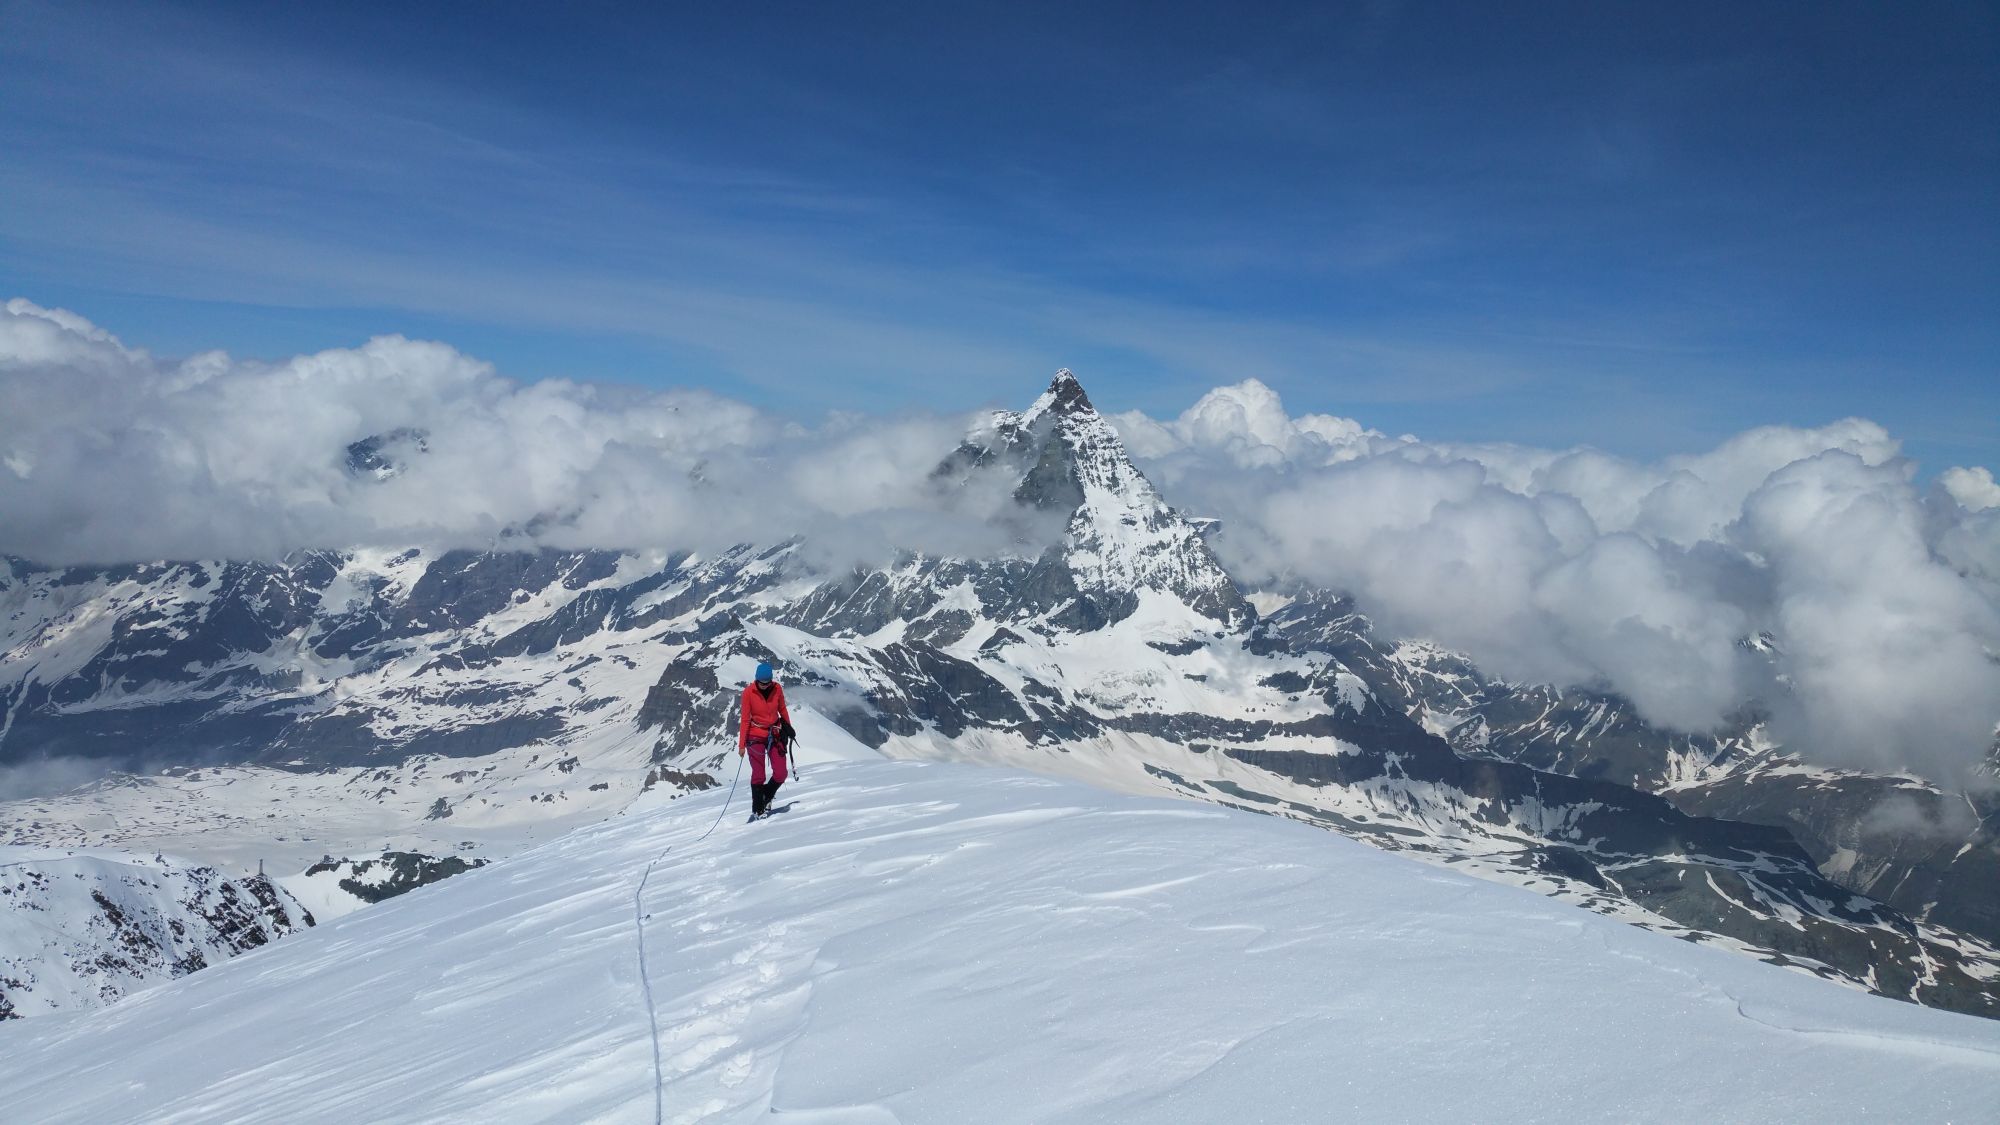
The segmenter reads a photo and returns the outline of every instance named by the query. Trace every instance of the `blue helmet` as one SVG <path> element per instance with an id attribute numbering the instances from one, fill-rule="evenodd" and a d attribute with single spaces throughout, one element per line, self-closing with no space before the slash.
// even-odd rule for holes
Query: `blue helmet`
<path id="1" fill-rule="evenodd" d="M 771 664 L 767 662 L 760 662 L 757 666 L 754 679 L 759 683 L 767 683 L 773 681 L 773 670 Z"/>

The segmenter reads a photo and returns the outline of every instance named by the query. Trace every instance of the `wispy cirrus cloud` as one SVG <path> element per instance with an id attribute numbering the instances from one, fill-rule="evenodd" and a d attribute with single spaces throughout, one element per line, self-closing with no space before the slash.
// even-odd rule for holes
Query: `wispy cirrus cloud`
<path id="1" fill-rule="evenodd" d="M 1895 241 L 1868 235 L 1848 203 L 1802 210 L 1794 186 L 1723 176 L 1735 195 L 1694 180 L 1689 124 L 1727 115 L 1714 103 L 1766 71 L 1704 60 L 1598 60 L 1555 76 L 1564 91 L 1613 93 L 1605 117 L 1536 102 L 1542 78 L 1481 54 L 1450 73 L 1411 69 L 1452 44 L 1419 17 L 1291 11 L 1264 28 L 1133 28 L 1074 13 L 1074 28 L 1031 27 L 968 9 L 957 16 L 982 32 L 938 53 L 899 51 L 873 26 L 750 28 L 725 20 L 605 29 L 502 12 L 469 29 L 400 18 L 387 40 L 368 12 L 321 13 L 309 27 L 160 7 L 11 4 L 2 60 L 0 263 L 12 292 L 174 301 L 127 333 L 184 352 L 216 340 L 198 327 L 219 306 L 283 309 L 295 323 L 365 315 L 411 334 L 447 334 L 521 373 L 749 390 L 795 412 L 911 405 L 942 412 L 1011 398 L 1053 365 L 1089 367 L 1102 393 L 1155 410 L 1253 375 L 1322 410 L 1367 406 L 1383 428 L 1566 444 L 1582 439 L 1655 456 L 1774 416 L 1814 422 L 1864 411 L 1960 459 L 1992 442 L 1961 419 L 1979 412 L 1992 327 L 1970 316 L 1981 281 L 1948 286 L 1897 258 L 1867 268 L 1937 292 L 1879 321 L 1872 305 L 1825 317 L 1826 287 L 1856 273 L 1830 247 L 1980 246 L 1991 224 L 1943 241 L 1927 226 Z M 867 65 L 833 67 L 813 35 L 838 39 Z M 530 356 L 510 336 L 526 331 L 547 341 Z"/>

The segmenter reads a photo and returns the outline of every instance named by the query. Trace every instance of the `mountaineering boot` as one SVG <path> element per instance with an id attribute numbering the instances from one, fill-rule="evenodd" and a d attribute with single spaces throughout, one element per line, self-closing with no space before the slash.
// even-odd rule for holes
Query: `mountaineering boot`
<path id="1" fill-rule="evenodd" d="M 766 814 L 776 811 L 775 800 L 776 793 L 783 783 L 778 781 L 767 782 L 764 801 Z"/>
<path id="2" fill-rule="evenodd" d="M 764 814 L 767 801 L 764 783 L 753 782 L 752 788 L 752 810 L 751 815 L 753 819 Z"/>

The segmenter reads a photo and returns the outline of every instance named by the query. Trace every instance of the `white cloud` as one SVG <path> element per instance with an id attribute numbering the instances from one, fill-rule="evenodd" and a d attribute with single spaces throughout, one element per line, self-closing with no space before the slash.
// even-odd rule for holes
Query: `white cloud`
<path id="1" fill-rule="evenodd" d="M 996 490 L 937 493 L 925 475 L 965 432 L 966 417 L 834 418 L 819 427 L 801 427 L 746 404 L 698 392 L 635 393 L 561 381 L 519 385 L 446 345 L 389 337 L 270 364 L 240 362 L 216 352 L 171 365 L 131 349 L 77 316 L 15 300 L 0 317 L 0 550 L 50 563 L 160 558 L 275 557 L 300 547 L 414 544 L 488 547 L 505 533 L 513 545 L 708 548 L 806 535 L 830 565 L 886 557 L 893 545 L 917 549 L 992 552 L 1012 545 L 998 516 L 1008 497 Z M 348 470 L 349 444 L 400 430 L 425 435 L 388 451 L 406 464 L 387 479 Z"/>
<path id="2" fill-rule="evenodd" d="M 1514 680 L 1609 685 L 1633 700 L 1647 720 L 1679 730 L 1714 730 L 1752 701 L 1773 709 L 1775 731 L 1804 756 L 1836 765 L 1912 770 L 1953 783 L 1968 781 L 1991 747 L 2000 713 L 2000 508 L 1990 507 L 1986 469 L 1953 470 L 1927 499 L 1891 437 L 1877 424 L 1854 418 L 1816 429 L 1766 427 L 1740 434 L 1712 450 L 1645 465 L 1586 448 L 1554 452 L 1509 445 L 1451 445 L 1387 438 L 1347 419 L 1287 418 L 1275 394 L 1256 381 L 1210 392 L 1193 409 L 1166 423 L 1131 414 L 1114 419 L 1144 465 L 1182 507 L 1224 519 L 1218 549 L 1240 578 L 1257 581 L 1291 575 L 1351 591 L 1388 635 L 1420 635 L 1469 654 L 1490 672 Z M 1738 642 L 1763 631 L 1778 638 L 1776 657 L 1755 656 Z"/>
<path id="3" fill-rule="evenodd" d="M 1890 760 L 1930 777 L 1951 777 L 1953 766 L 1974 766 L 1990 746 L 2000 711 L 2000 598 L 1992 584 L 1960 574 L 1941 561 L 1927 539 L 1925 513 L 1905 474 L 1895 466 L 1869 466 L 1852 454 L 1834 449 L 1796 462 L 1776 472 L 1748 499 L 1734 536 L 1743 548 L 1763 561 L 1774 584 L 1770 618 L 1789 655 L 1786 664 L 1797 709 L 1789 724 L 1828 758 L 1856 766 Z"/>
<path id="4" fill-rule="evenodd" d="M 56 796 L 100 780 L 107 775 L 107 762 L 72 757 L 33 760 L 0 766 L 0 803 Z"/>
<path id="5" fill-rule="evenodd" d="M 1326 415 L 1307 415 L 1296 418 L 1287 415 L 1277 393 L 1259 380 L 1251 379 L 1236 385 L 1214 388 L 1175 420 L 1161 423 L 1135 411 L 1111 417 L 1134 456 L 1156 459 L 1187 451 L 1224 455 L 1239 467 L 1269 467 L 1287 463 L 1332 464 L 1362 456 L 1390 444 L 1380 432 L 1366 429 L 1352 420 Z"/>
<path id="6" fill-rule="evenodd" d="M 1609 685 L 1632 698 L 1647 719 L 1686 731 L 1714 728 L 1751 700 L 1765 703 L 1787 744 L 1813 759 L 1961 779 L 1987 752 L 2000 714 L 2000 510 L 1987 469 L 1955 469 L 1922 494 L 1891 436 L 1869 421 L 1748 431 L 1707 452 L 1640 464 L 1594 450 L 1424 443 L 1328 415 L 1289 416 L 1270 388 L 1252 381 L 1212 390 L 1176 419 L 1114 418 L 1136 456 L 1175 504 L 1225 521 L 1218 551 L 1247 582 L 1290 574 L 1354 592 L 1387 633 L 1436 639 L 1509 679 Z M 336 545 L 715 547 L 802 535 L 826 566 L 884 560 L 895 547 L 971 556 L 1016 548 L 1025 521 L 996 481 L 939 492 L 928 473 L 966 430 L 964 416 L 833 417 L 814 427 L 787 422 L 755 406 L 699 392 L 646 393 L 558 381 L 521 385 L 445 345 L 393 337 L 268 364 L 212 353 L 163 363 L 72 314 L 15 299 L 0 310 L 0 551 L 51 563 L 167 558 L 276 557 L 302 547 Z M 402 433 L 383 451 L 403 467 L 385 478 L 347 468 L 351 442 Z M 1737 642 L 1762 631 L 1778 638 L 1776 657 L 1754 656 Z"/>
<path id="7" fill-rule="evenodd" d="M 1993 473 L 1984 467 L 1954 467 L 1940 475 L 1939 483 L 1951 498 L 1968 510 L 1976 512 L 2000 507 L 2000 483 L 1996 483 Z"/>
<path id="8" fill-rule="evenodd" d="M 1917 800 L 1914 796 L 1905 793 L 1893 795 L 1881 801 L 1862 818 L 1859 829 L 1864 836 L 1917 837 L 1930 840 L 1939 845 L 1959 844 L 1979 827 L 1979 815 L 1969 803 L 1955 798 Z"/>

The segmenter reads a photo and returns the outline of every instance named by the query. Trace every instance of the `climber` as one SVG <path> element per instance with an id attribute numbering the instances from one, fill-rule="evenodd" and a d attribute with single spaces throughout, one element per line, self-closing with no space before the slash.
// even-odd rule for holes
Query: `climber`
<path id="1" fill-rule="evenodd" d="M 787 778 L 786 749 L 794 735 L 782 687 L 773 679 L 773 669 L 767 661 L 757 666 L 754 682 L 745 686 L 741 696 L 738 756 L 748 753 L 752 772 L 752 820 L 770 812 L 773 796 Z M 768 760 L 770 779 L 765 780 Z"/>

